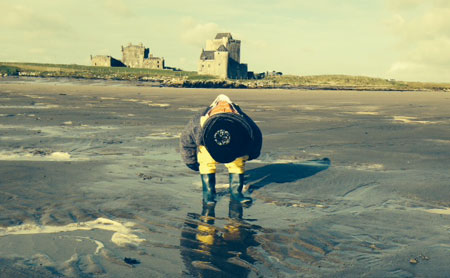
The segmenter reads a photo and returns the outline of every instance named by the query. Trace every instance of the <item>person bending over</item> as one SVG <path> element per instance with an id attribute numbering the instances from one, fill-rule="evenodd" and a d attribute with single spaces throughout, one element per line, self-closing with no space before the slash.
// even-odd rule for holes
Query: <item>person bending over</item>
<path id="1" fill-rule="evenodd" d="M 221 94 L 214 100 L 210 106 L 190 120 L 181 135 L 180 142 L 181 155 L 185 164 L 191 169 L 200 172 L 203 190 L 203 201 L 207 204 L 214 204 L 216 201 L 215 179 L 216 168 L 217 164 L 223 163 L 229 171 L 229 189 L 231 198 L 241 203 L 246 204 L 251 203 L 252 199 L 243 195 L 242 191 L 244 183 L 245 162 L 256 158 L 260 155 L 262 144 L 262 134 L 259 128 L 251 118 L 242 111 L 238 105 L 234 103 L 225 95 Z"/>

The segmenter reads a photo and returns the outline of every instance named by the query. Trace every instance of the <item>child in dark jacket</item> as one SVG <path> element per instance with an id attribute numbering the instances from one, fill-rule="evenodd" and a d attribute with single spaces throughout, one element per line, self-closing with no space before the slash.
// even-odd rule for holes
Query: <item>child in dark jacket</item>
<path id="1" fill-rule="evenodd" d="M 244 183 L 245 162 L 256 158 L 260 155 L 262 144 L 262 135 L 260 130 L 253 120 L 242 111 L 239 106 L 234 103 L 225 95 L 219 95 L 208 108 L 192 118 L 182 133 L 180 140 L 180 147 L 183 160 L 190 169 L 200 172 L 203 189 L 203 201 L 207 204 L 214 204 L 216 192 L 215 189 L 215 182 L 216 164 L 223 163 L 227 167 L 229 174 L 230 194 L 232 198 L 241 203 L 251 203 L 252 199 L 243 195 L 242 191 Z"/>

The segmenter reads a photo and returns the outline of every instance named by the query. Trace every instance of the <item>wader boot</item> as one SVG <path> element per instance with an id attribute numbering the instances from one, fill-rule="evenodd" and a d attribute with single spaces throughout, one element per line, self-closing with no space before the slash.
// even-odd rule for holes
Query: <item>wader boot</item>
<path id="1" fill-rule="evenodd" d="M 203 189 L 203 202 L 207 205 L 211 205 L 215 204 L 216 200 L 215 201 L 216 194 L 215 185 L 216 181 L 215 177 L 215 173 L 211 174 L 201 174 L 202 185 Z"/>
<path id="2" fill-rule="evenodd" d="M 204 202 L 203 203 L 201 217 L 201 221 L 208 224 L 213 225 L 215 220 L 215 209 L 216 203 L 208 204 Z"/>
<path id="3" fill-rule="evenodd" d="M 232 198 L 230 199 L 229 208 L 229 214 L 228 214 L 230 219 L 234 219 L 241 220 L 243 216 L 243 205 L 239 202 Z"/>
<path id="4" fill-rule="evenodd" d="M 230 193 L 230 197 L 236 201 L 242 204 L 249 204 L 253 201 L 250 197 L 246 197 L 242 194 L 242 190 L 244 185 L 244 174 L 236 174 L 230 173 L 229 175 Z"/>

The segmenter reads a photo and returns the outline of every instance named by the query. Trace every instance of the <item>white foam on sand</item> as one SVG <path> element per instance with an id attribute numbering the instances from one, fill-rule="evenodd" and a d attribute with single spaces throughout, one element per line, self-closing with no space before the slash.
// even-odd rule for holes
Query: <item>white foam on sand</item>
<path id="1" fill-rule="evenodd" d="M 123 99 L 123 101 L 133 102 L 142 104 L 147 105 L 151 107 L 169 107 L 170 105 L 171 104 L 163 103 L 153 103 L 153 101 L 149 100 L 130 99 Z"/>
<path id="2" fill-rule="evenodd" d="M 71 159 L 71 157 L 69 153 L 65 152 L 54 152 L 49 155 L 50 160 L 62 161 L 66 161 Z"/>
<path id="3" fill-rule="evenodd" d="M 26 138 L 22 136 L 20 137 L 5 136 L 1 136 L 0 139 L 0 141 L 18 141 L 25 140 Z"/>
<path id="4" fill-rule="evenodd" d="M 447 208 L 443 209 L 431 209 L 425 210 L 426 212 L 436 214 L 446 215 L 450 215 L 450 208 Z"/>
<path id="5" fill-rule="evenodd" d="M 179 110 L 190 111 L 195 112 L 199 111 L 205 108 L 201 107 L 196 107 L 198 108 L 189 107 L 181 107 L 177 109 Z"/>
<path id="6" fill-rule="evenodd" d="M 450 140 L 436 139 L 426 139 L 426 141 L 431 142 L 442 144 L 450 144 Z"/>
<path id="7" fill-rule="evenodd" d="M 122 99 L 123 101 L 134 102 L 139 102 L 142 100 L 136 99 Z"/>
<path id="8" fill-rule="evenodd" d="M 49 153 L 34 151 L 36 152 L 14 152 L 0 151 L 0 160 L 7 161 L 72 161 L 74 160 L 69 153 L 65 152 L 53 152 Z"/>
<path id="9" fill-rule="evenodd" d="M 426 121 L 420 120 L 419 119 L 418 121 L 416 117 L 400 116 L 394 116 L 393 119 L 395 121 L 410 124 L 410 123 L 415 124 L 435 124 L 439 122 Z"/>
<path id="10" fill-rule="evenodd" d="M 138 139 L 144 139 L 159 140 L 163 140 L 180 138 L 181 134 L 172 134 L 168 132 L 160 132 L 158 133 L 152 133 L 146 136 L 142 137 L 135 137 Z"/>
<path id="11" fill-rule="evenodd" d="M 100 97 L 101 100 L 117 100 L 117 98 L 113 97 Z"/>
<path id="12" fill-rule="evenodd" d="M 287 107 L 291 108 L 295 109 L 295 108 L 307 111 L 311 111 L 324 109 L 324 106 L 316 105 L 290 105 Z"/>
<path id="13" fill-rule="evenodd" d="M 119 128 L 114 126 L 98 125 L 99 126 L 92 125 L 82 124 L 76 128 L 81 129 L 86 129 L 99 130 L 115 130 Z"/>
<path id="14" fill-rule="evenodd" d="M 374 111 L 358 111 L 356 112 L 345 112 L 346 114 L 361 115 L 378 115 L 381 113 Z"/>
<path id="15" fill-rule="evenodd" d="M 42 96 L 32 95 L 30 95 L 28 94 L 23 96 L 35 99 L 42 99 L 46 98 Z"/>
<path id="16" fill-rule="evenodd" d="M 57 108 L 60 106 L 58 105 L 41 103 L 37 103 L 33 105 L 21 105 L 23 106 L 15 105 L 5 105 L 7 106 L 0 105 L 0 109 L 48 109 Z"/>
<path id="17" fill-rule="evenodd" d="M 163 103 L 151 103 L 147 105 L 150 105 L 148 106 L 155 107 L 162 107 L 160 108 L 165 107 L 169 107 L 170 105 L 171 104 Z"/>
<path id="18" fill-rule="evenodd" d="M 375 163 L 361 163 L 363 164 L 359 164 L 348 166 L 343 166 L 346 168 L 362 171 L 381 171 L 385 170 L 385 166 L 383 164 Z"/>
<path id="19" fill-rule="evenodd" d="M 105 218 L 97 218 L 96 220 L 88 221 L 87 222 L 71 223 L 64 226 L 39 225 L 33 224 L 26 224 L 4 228 L 0 228 L 0 237 L 14 235 L 30 235 L 43 234 L 60 233 L 78 231 L 85 231 L 97 229 L 109 231 L 113 231 L 114 232 L 111 238 L 111 241 L 118 246 L 124 247 L 125 246 L 138 246 L 140 243 L 145 242 L 145 239 L 140 238 L 133 233 L 139 230 L 134 229 L 135 223 L 131 222 L 126 222 L 122 223 Z M 97 252 L 104 247 L 101 242 L 97 242 Z"/>

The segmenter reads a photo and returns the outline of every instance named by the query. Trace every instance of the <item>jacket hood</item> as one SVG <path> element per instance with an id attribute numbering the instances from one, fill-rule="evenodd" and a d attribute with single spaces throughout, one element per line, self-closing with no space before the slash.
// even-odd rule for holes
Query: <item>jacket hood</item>
<path id="1" fill-rule="evenodd" d="M 227 96 L 223 94 L 221 94 L 217 96 L 215 100 L 211 103 L 210 107 L 212 107 L 216 106 L 219 102 L 226 102 L 230 104 L 232 104 L 232 103 L 231 99 Z"/>

